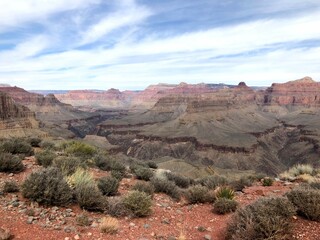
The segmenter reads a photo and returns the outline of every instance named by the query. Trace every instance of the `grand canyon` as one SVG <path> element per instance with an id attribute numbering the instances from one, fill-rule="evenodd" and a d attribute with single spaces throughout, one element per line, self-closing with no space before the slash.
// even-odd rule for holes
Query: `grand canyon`
<path id="1" fill-rule="evenodd" d="M 234 0 L 223 1 L 213 0 L 186 1 L 182 0 L 68 0 L 43 1 L 39 0 L 0 0 L 0 240 L 316 240 L 320 239 L 320 33 L 320 1 Z"/>

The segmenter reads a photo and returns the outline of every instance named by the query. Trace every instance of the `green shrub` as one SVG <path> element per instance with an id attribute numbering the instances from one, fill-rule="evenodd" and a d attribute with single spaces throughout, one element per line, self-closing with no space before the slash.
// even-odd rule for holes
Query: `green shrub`
<path id="1" fill-rule="evenodd" d="M 19 192 L 19 187 L 15 181 L 6 181 L 4 184 L 3 191 L 4 193 L 8 193 Z"/>
<path id="2" fill-rule="evenodd" d="M 104 171 L 110 171 L 111 169 L 111 163 L 110 159 L 108 155 L 99 153 L 100 154 L 96 154 L 93 159 L 94 164 L 100 169 Z"/>
<path id="3" fill-rule="evenodd" d="M 64 175 L 71 175 L 79 168 L 86 168 L 86 164 L 80 158 L 72 157 L 61 156 L 56 158 L 53 161 L 53 166 L 59 168 Z"/>
<path id="4" fill-rule="evenodd" d="M 271 178 L 266 178 L 262 179 L 262 185 L 265 186 L 272 186 L 273 184 L 273 179 Z"/>
<path id="5" fill-rule="evenodd" d="M 258 240 L 267 239 L 289 239 L 290 235 L 290 230 L 292 229 L 291 220 L 292 217 L 295 213 L 295 209 L 291 202 L 287 198 L 279 197 L 272 198 L 260 198 L 255 202 L 242 208 L 238 209 L 232 217 L 231 221 L 228 225 L 227 230 L 226 239 L 231 240 L 239 240 L 237 239 L 245 240 L 260 239 Z"/>
<path id="6" fill-rule="evenodd" d="M 119 180 L 111 176 L 105 176 L 107 177 L 103 177 L 98 180 L 98 187 L 103 194 L 104 195 L 109 196 L 113 196 L 117 194 L 119 185 Z"/>
<path id="7" fill-rule="evenodd" d="M 43 141 L 40 143 L 40 147 L 43 149 L 47 149 L 54 150 L 56 147 L 54 143 L 50 141 Z"/>
<path id="8" fill-rule="evenodd" d="M 224 198 L 232 200 L 235 196 L 234 190 L 227 186 L 222 186 L 224 187 L 220 187 L 216 192 L 216 198 Z"/>
<path id="9" fill-rule="evenodd" d="M 238 180 L 231 182 L 230 184 L 235 191 L 242 191 L 245 187 L 249 187 L 252 186 L 252 185 L 254 181 L 255 180 L 251 177 L 243 176 L 245 177 L 242 177 Z"/>
<path id="10" fill-rule="evenodd" d="M 102 194 L 96 184 L 91 174 L 86 171 L 86 170 L 79 168 L 74 174 L 70 176 L 69 180 L 74 188 L 76 199 L 81 208 L 88 210 L 101 211 L 106 209 L 107 205 L 107 201 L 104 199 Z"/>
<path id="11" fill-rule="evenodd" d="M 40 138 L 36 137 L 31 137 L 33 138 L 29 138 L 28 141 L 32 147 L 40 147 L 40 144 L 42 140 Z"/>
<path id="12" fill-rule="evenodd" d="M 137 178 L 143 180 L 148 181 L 152 178 L 154 174 L 152 170 L 148 168 L 143 167 L 139 167 L 137 168 L 136 168 L 134 172 Z"/>
<path id="13" fill-rule="evenodd" d="M 119 180 L 120 182 L 126 175 L 126 173 L 121 171 L 113 170 L 111 170 L 111 176 Z"/>
<path id="14" fill-rule="evenodd" d="M 144 217 L 150 215 L 152 210 L 151 208 L 152 206 L 152 201 L 150 195 L 146 194 L 145 192 L 135 191 L 131 191 L 124 197 L 123 202 L 127 209 L 129 209 L 133 215 L 133 216 L 138 217 Z"/>
<path id="15" fill-rule="evenodd" d="M 140 181 L 136 183 L 132 188 L 132 190 L 134 190 L 144 192 L 151 196 L 153 196 L 154 192 L 155 191 L 154 186 L 147 182 L 144 182 Z"/>
<path id="16" fill-rule="evenodd" d="M 199 185 L 195 185 L 190 187 L 186 190 L 185 196 L 189 204 L 202 203 L 209 202 L 213 202 L 215 198 L 214 197 L 211 193 L 210 195 L 209 189 L 207 187 Z"/>
<path id="17" fill-rule="evenodd" d="M 158 167 L 156 163 L 152 161 L 148 161 L 147 163 L 148 167 L 153 169 L 157 169 Z"/>
<path id="18" fill-rule="evenodd" d="M 175 184 L 175 183 L 166 179 L 156 178 L 152 178 L 151 180 L 151 184 L 154 186 L 155 192 L 162 193 L 164 193 L 176 200 L 180 200 L 181 196 L 180 190 L 178 188 Z"/>
<path id="19" fill-rule="evenodd" d="M 205 186 L 210 189 L 214 189 L 218 187 L 218 186 L 222 186 L 227 184 L 228 182 L 226 178 L 221 176 L 215 175 L 212 175 L 196 180 L 196 184 L 200 184 L 204 186 Z"/>
<path id="20" fill-rule="evenodd" d="M 66 143 L 64 150 L 66 153 L 71 154 L 78 157 L 87 158 L 93 157 L 97 151 L 96 152 L 96 148 L 90 145 L 77 141 L 72 141 Z"/>
<path id="21" fill-rule="evenodd" d="M 38 164 L 44 167 L 47 167 L 51 165 L 53 161 L 57 156 L 55 153 L 50 150 L 47 149 L 47 150 L 42 151 L 35 154 L 35 157 Z"/>
<path id="22" fill-rule="evenodd" d="M 14 138 L 12 139 L 4 140 L 0 145 L 0 149 L 4 152 L 10 153 L 13 154 L 23 154 L 27 156 L 29 156 L 33 155 L 33 149 L 30 143 L 25 140 L 25 139 L 18 138 Z"/>
<path id="23" fill-rule="evenodd" d="M 320 190 L 309 188 L 296 188 L 298 189 L 294 189 L 287 193 L 287 196 L 290 201 L 297 207 L 298 214 L 305 217 L 310 220 L 320 221 L 320 205 L 319 201 L 320 197 Z"/>
<path id="24" fill-rule="evenodd" d="M 213 206 L 213 212 L 217 213 L 218 214 L 224 214 L 228 213 L 233 212 L 237 209 L 238 204 L 235 200 L 231 199 L 223 198 L 218 198 L 215 202 Z"/>
<path id="25" fill-rule="evenodd" d="M 64 179 L 59 169 L 50 167 L 50 168 L 43 169 L 36 172 L 31 173 L 23 183 L 21 187 L 23 196 L 39 203 L 50 205 L 65 205 L 71 202 L 72 196 L 72 191 L 67 183 Z"/>
<path id="26" fill-rule="evenodd" d="M 166 172 L 166 176 L 169 181 L 173 181 L 176 185 L 182 188 L 188 188 L 190 186 L 191 180 L 188 178 L 181 175 L 170 172 Z"/>
<path id="27" fill-rule="evenodd" d="M 24 170 L 24 165 L 22 164 L 22 160 L 19 156 L 15 156 L 10 153 L 0 153 L 0 172 L 8 172 L 13 173 L 20 172 Z"/>
<path id="28" fill-rule="evenodd" d="M 108 214 L 114 217 L 121 217 L 128 216 L 130 213 L 129 209 L 124 205 L 122 197 L 112 197 L 108 198 L 108 203 L 107 214 Z"/>

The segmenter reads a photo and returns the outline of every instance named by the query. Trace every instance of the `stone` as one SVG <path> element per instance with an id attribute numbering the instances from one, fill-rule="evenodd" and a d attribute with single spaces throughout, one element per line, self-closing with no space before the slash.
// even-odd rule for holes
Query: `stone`
<path id="1" fill-rule="evenodd" d="M 161 221 L 163 224 L 170 224 L 170 220 L 166 218 Z"/>
<path id="2" fill-rule="evenodd" d="M 11 239 L 12 235 L 9 230 L 4 228 L 0 228 L 0 240 L 4 240 Z"/>
<path id="3" fill-rule="evenodd" d="M 34 220 L 35 219 L 31 216 L 29 216 L 26 222 L 28 223 L 26 224 L 32 224 Z"/>
<path id="4" fill-rule="evenodd" d="M 74 236 L 74 238 L 75 240 L 79 240 L 80 238 L 80 236 L 78 234 Z"/>
<path id="5" fill-rule="evenodd" d="M 131 222 L 129 223 L 129 227 L 135 227 L 135 224 Z"/>
<path id="6" fill-rule="evenodd" d="M 204 237 L 205 240 L 212 240 L 212 237 L 210 235 L 206 234 Z"/>
<path id="7" fill-rule="evenodd" d="M 150 228 L 150 225 L 149 224 L 145 224 L 142 226 L 146 229 Z"/>

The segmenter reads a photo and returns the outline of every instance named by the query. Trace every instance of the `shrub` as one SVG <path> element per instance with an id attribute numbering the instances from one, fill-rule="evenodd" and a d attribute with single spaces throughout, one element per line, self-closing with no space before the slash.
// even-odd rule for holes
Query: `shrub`
<path id="1" fill-rule="evenodd" d="M 10 153 L 0 153 L 0 172 L 8 172 L 13 173 L 20 172 L 24 170 L 24 165 L 22 164 L 22 160 L 20 157 L 16 156 L 14 156 Z"/>
<path id="2" fill-rule="evenodd" d="M 27 156 L 29 156 L 33 155 L 33 149 L 30 143 L 23 139 L 19 138 L 12 138 L 14 139 L 4 140 L 1 144 L 0 149 L 4 152 L 10 153 L 13 154 L 23 154 Z"/>
<path id="3" fill-rule="evenodd" d="M 76 220 L 76 224 L 80 226 L 90 226 L 92 222 L 86 213 L 82 213 L 78 215 L 77 215 L 75 219 Z"/>
<path id="4" fill-rule="evenodd" d="M 288 170 L 280 174 L 280 178 L 282 179 L 291 181 L 296 179 L 299 175 L 307 174 L 309 175 L 313 175 L 314 171 L 314 169 L 311 165 L 307 164 L 297 164 Z"/>
<path id="5" fill-rule="evenodd" d="M 117 219 L 112 217 L 103 217 L 100 222 L 99 228 L 102 233 L 114 234 L 117 233 L 117 232 L 119 228 L 119 223 Z"/>
<path id="6" fill-rule="evenodd" d="M 298 214 L 307 218 L 311 220 L 320 221 L 320 206 L 319 202 L 320 196 L 320 190 L 309 188 L 297 188 L 287 193 L 287 196 L 290 201 L 297 207 Z"/>
<path id="7" fill-rule="evenodd" d="M 108 204 L 107 213 L 112 216 L 115 217 L 121 217 L 126 216 L 130 214 L 130 212 L 126 207 L 123 202 L 123 201 L 122 197 L 112 197 L 108 198 Z"/>
<path id="8" fill-rule="evenodd" d="M 36 172 L 31 173 L 23 183 L 21 187 L 23 196 L 39 203 L 51 205 L 65 205 L 71 202 L 72 196 L 72 191 L 63 177 L 59 169 L 50 167 L 50 168 L 43 169 Z"/>
<path id="9" fill-rule="evenodd" d="M 103 197 L 103 196 L 96 184 L 91 174 L 84 170 L 79 168 L 69 179 L 69 180 L 74 188 L 76 199 L 82 209 L 99 211 L 104 210 L 106 207 L 106 203 L 107 203 Z"/>
<path id="10" fill-rule="evenodd" d="M 96 152 L 96 148 L 90 145 L 77 141 L 70 141 L 72 142 L 67 142 L 65 146 L 64 144 L 65 149 L 64 150 L 66 153 L 71 154 L 78 157 L 89 158 L 94 156 Z"/>
<path id="11" fill-rule="evenodd" d="M 44 167 L 46 167 L 50 166 L 55 158 L 57 157 L 55 153 L 50 150 L 45 150 L 36 154 L 35 157 L 38 164 Z"/>
<path id="12" fill-rule="evenodd" d="M 117 179 L 119 180 L 117 181 L 121 181 L 126 175 L 126 173 L 121 171 L 113 170 L 111 170 L 111 176 Z"/>
<path id="13" fill-rule="evenodd" d="M 69 157 L 61 156 L 59 157 L 58 157 L 53 160 L 53 166 L 54 166 L 60 169 L 63 174 L 67 176 L 70 175 L 71 175 L 79 168 L 85 168 L 86 166 L 86 164 L 79 158 L 73 157 Z"/>
<path id="14" fill-rule="evenodd" d="M 93 159 L 94 164 L 100 169 L 104 171 L 112 170 L 111 169 L 111 162 L 109 157 L 105 154 L 104 155 L 100 153 L 98 154 L 96 154 Z"/>
<path id="15" fill-rule="evenodd" d="M 147 182 L 142 182 L 140 181 L 136 183 L 132 188 L 132 190 L 134 190 L 147 193 L 148 195 L 153 196 L 154 192 L 154 186 Z"/>
<path id="16" fill-rule="evenodd" d="M 140 167 L 136 168 L 134 172 L 138 179 L 139 179 L 143 180 L 148 181 L 152 178 L 154 174 L 152 170 L 148 168 L 143 167 Z"/>
<path id="17" fill-rule="evenodd" d="M 188 188 L 191 182 L 192 181 L 188 178 L 181 175 L 170 172 L 166 172 L 166 176 L 169 181 L 173 181 L 176 185 L 182 188 Z"/>
<path id="18" fill-rule="evenodd" d="M 264 178 L 262 181 L 262 185 L 265 186 L 272 186 L 273 184 L 273 179 L 271 178 Z"/>
<path id="19" fill-rule="evenodd" d="M 188 188 L 185 195 L 188 202 L 188 203 L 193 204 L 198 203 L 213 202 L 214 200 L 214 196 L 210 195 L 209 190 L 207 187 L 199 185 L 195 185 Z"/>
<path id="20" fill-rule="evenodd" d="M 220 187 L 216 192 L 216 198 L 224 198 L 232 200 L 235 196 L 234 190 L 229 187 L 225 186 L 224 187 Z"/>
<path id="21" fill-rule="evenodd" d="M 310 183 L 310 187 L 314 189 L 319 189 L 320 191 L 320 181 L 316 182 L 314 182 Z"/>
<path id="22" fill-rule="evenodd" d="M 54 150 L 55 148 L 55 144 L 53 142 L 49 141 L 43 141 L 40 143 L 40 147 L 43 149 L 47 149 Z"/>
<path id="23" fill-rule="evenodd" d="M 156 163 L 152 161 L 148 161 L 147 163 L 148 167 L 153 169 L 157 169 L 158 167 Z"/>
<path id="24" fill-rule="evenodd" d="M 3 191 L 4 193 L 8 193 L 19 192 L 19 187 L 15 181 L 6 181 L 4 184 Z"/>
<path id="25" fill-rule="evenodd" d="M 28 141 L 32 147 L 40 147 L 40 144 L 42 140 L 40 138 L 36 137 L 31 137 L 33 138 L 29 138 Z"/>
<path id="26" fill-rule="evenodd" d="M 242 177 L 238 180 L 231 182 L 230 184 L 235 191 L 241 191 L 246 187 L 252 186 L 254 179 L 251 177 L 250 177 L 244 176 L 246 177 Z"/>
<path id="27" fill-rule="evenodd" d="M 131 191 L 124 197 L 123 202 L 127 209 L 129 209 L 133 215 L 133 216 L 138 217 L 144 217 L 150 215 L 152 210 L 151 211 L 152 201 L 150 195 L 144 192 L 136 191 Z"/>
<path id="28" fill-rule="evenodd" d="M 224 214 L 228 213 L 233 212 L 237 209 L 238 204 L 235 200 L 231 199 L 224 198 L 220 198 L 214 203 L 213 208 L 214 206 L 213 211 L 214 212 L 218 214 Z"/>
<path id="29" fill-rule="evenodd" d="M 234 240 L 243 239 L 241 240 L 264 239 L 288 239 L 292 227 L 290 218 L 295 214 L 295 209 L 291 202 L 287 198 L 279 197 L 272 198 L 260 198 L 255 202 L 242 208 L 237 210 L 233 216 L 230 223 L 228 225 L 227 230 L 226 239 Z"/>
<path id="30" fill-rule="evenodd" d="M 110 196 L 116 195 L 118 191 L 119 184 L 119 180 L 111 176 L 105 176 L 107 177 L 103 177 L 98 180 L 98 187 L 103 194 L 103 195 Z"/>
<path id="31" fill-rule="evenodd" d="M 154 186 L 155 192 L 159 192 L 164 193 L 176 200 L 180 200 L 181 195 L 180 191 L 174 182 L 165 179 L 157 178 L 152 178 L 151 180 L 151 184 Z"/>
<path id="32" fill-rule="evenodd" d="M 196 184 L 200 184 L 207 187 L 207 188 L 211 189 L 215 189 L 216 187 L 226 185 L 228 182 L 226 178 L 221 176 L 215 175 L 211 175 L 197 180 L 196 183 Z"/>

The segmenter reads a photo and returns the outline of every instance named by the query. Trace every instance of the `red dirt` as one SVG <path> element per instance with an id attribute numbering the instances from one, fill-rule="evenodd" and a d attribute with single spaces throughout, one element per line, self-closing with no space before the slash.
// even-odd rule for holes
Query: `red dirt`
<path id="1" fill-rule="evenodd" d="M 119 218 L 120 225 L 118 233 L 114 235 L 102 234 L 99 230 L 97 220 L 106 215 L 101 213 L 88 213 L 96 224 L 88 227 L 81 227 L 76 225 L 74 216 L 84 212 L 76 205 L 69 206 L 68 208 L 72 209 L 72 216 L 68 216 L 61 219 L 52 220 L 52 224 L 65 222 L 58 231 L 52 228 L 44 228 L 47 219 L 39 217 L 36 223 L 28 224 L 27 221 L 28 217 L 26 213 L 20 212 L 21 208 L 7 204 L 17 195 L 13 194 L 7 194 L 4 196 L 0 196 L 0 228 L 7 229 L 14 235 L 14 239 L 31 240 L 71 240 L 75 238 L 96 240 L 101 239 L 140 240 L 163 239 L 176 239 L 181 233 L 189 240 L 202 240 L 206 234 L 213 239 L 224 239 L 224 233 L 227 223 L 233 214 L 219 215 L 212 213 L 212 204 L 204 204 L 188 205 L 183 201 L 177 203 L 164 194 L 155 194 L 153 201 L 153 211 L 152 215 L 146 218 L 135 219 L 129 218 Z M 242 206 L 248 204 L 262 196 L 282 195 L 293 186 L 287 186 L 280 182 L 276 182 L 272 187 L 264 187 L 258 184 L 245 189 L 243 193 L 237 195 L 236 199 Z M 320 223 L 306 220 L 299 217 L 292 220 L 294 224 L 294 231 L 291 239 L 296 239 L 313 240 L 320 239 Z M 23 161 L 26 166 L 30 166 L 24 172 L 10 176 L 4 173 L 0 173 L 0 181 L 11 179 L 21 181 L 35 168 L 39 168 L 34 162 L 33 157 Z M 126 192 L 135 181 L 134 179 L 124 179 L 121 184 L 120 189 L 121 193 Z M 17 197 L 20 202 L 25 202 L 27 208 L 30 208 L 32 203 L 25 199 L 18 192 Z M 104 176 L 105 172 L 94 170 L 96 176 Z M 71 226 L 72 230 L 69 234 L 63 230 L 67 226 Z M 46 209 L 51 213 L 56 211 L 51 208 L 41 207 L 41 209 Z M 66 208 L 58 208 L 58 213 L 66 212 Z"/>

